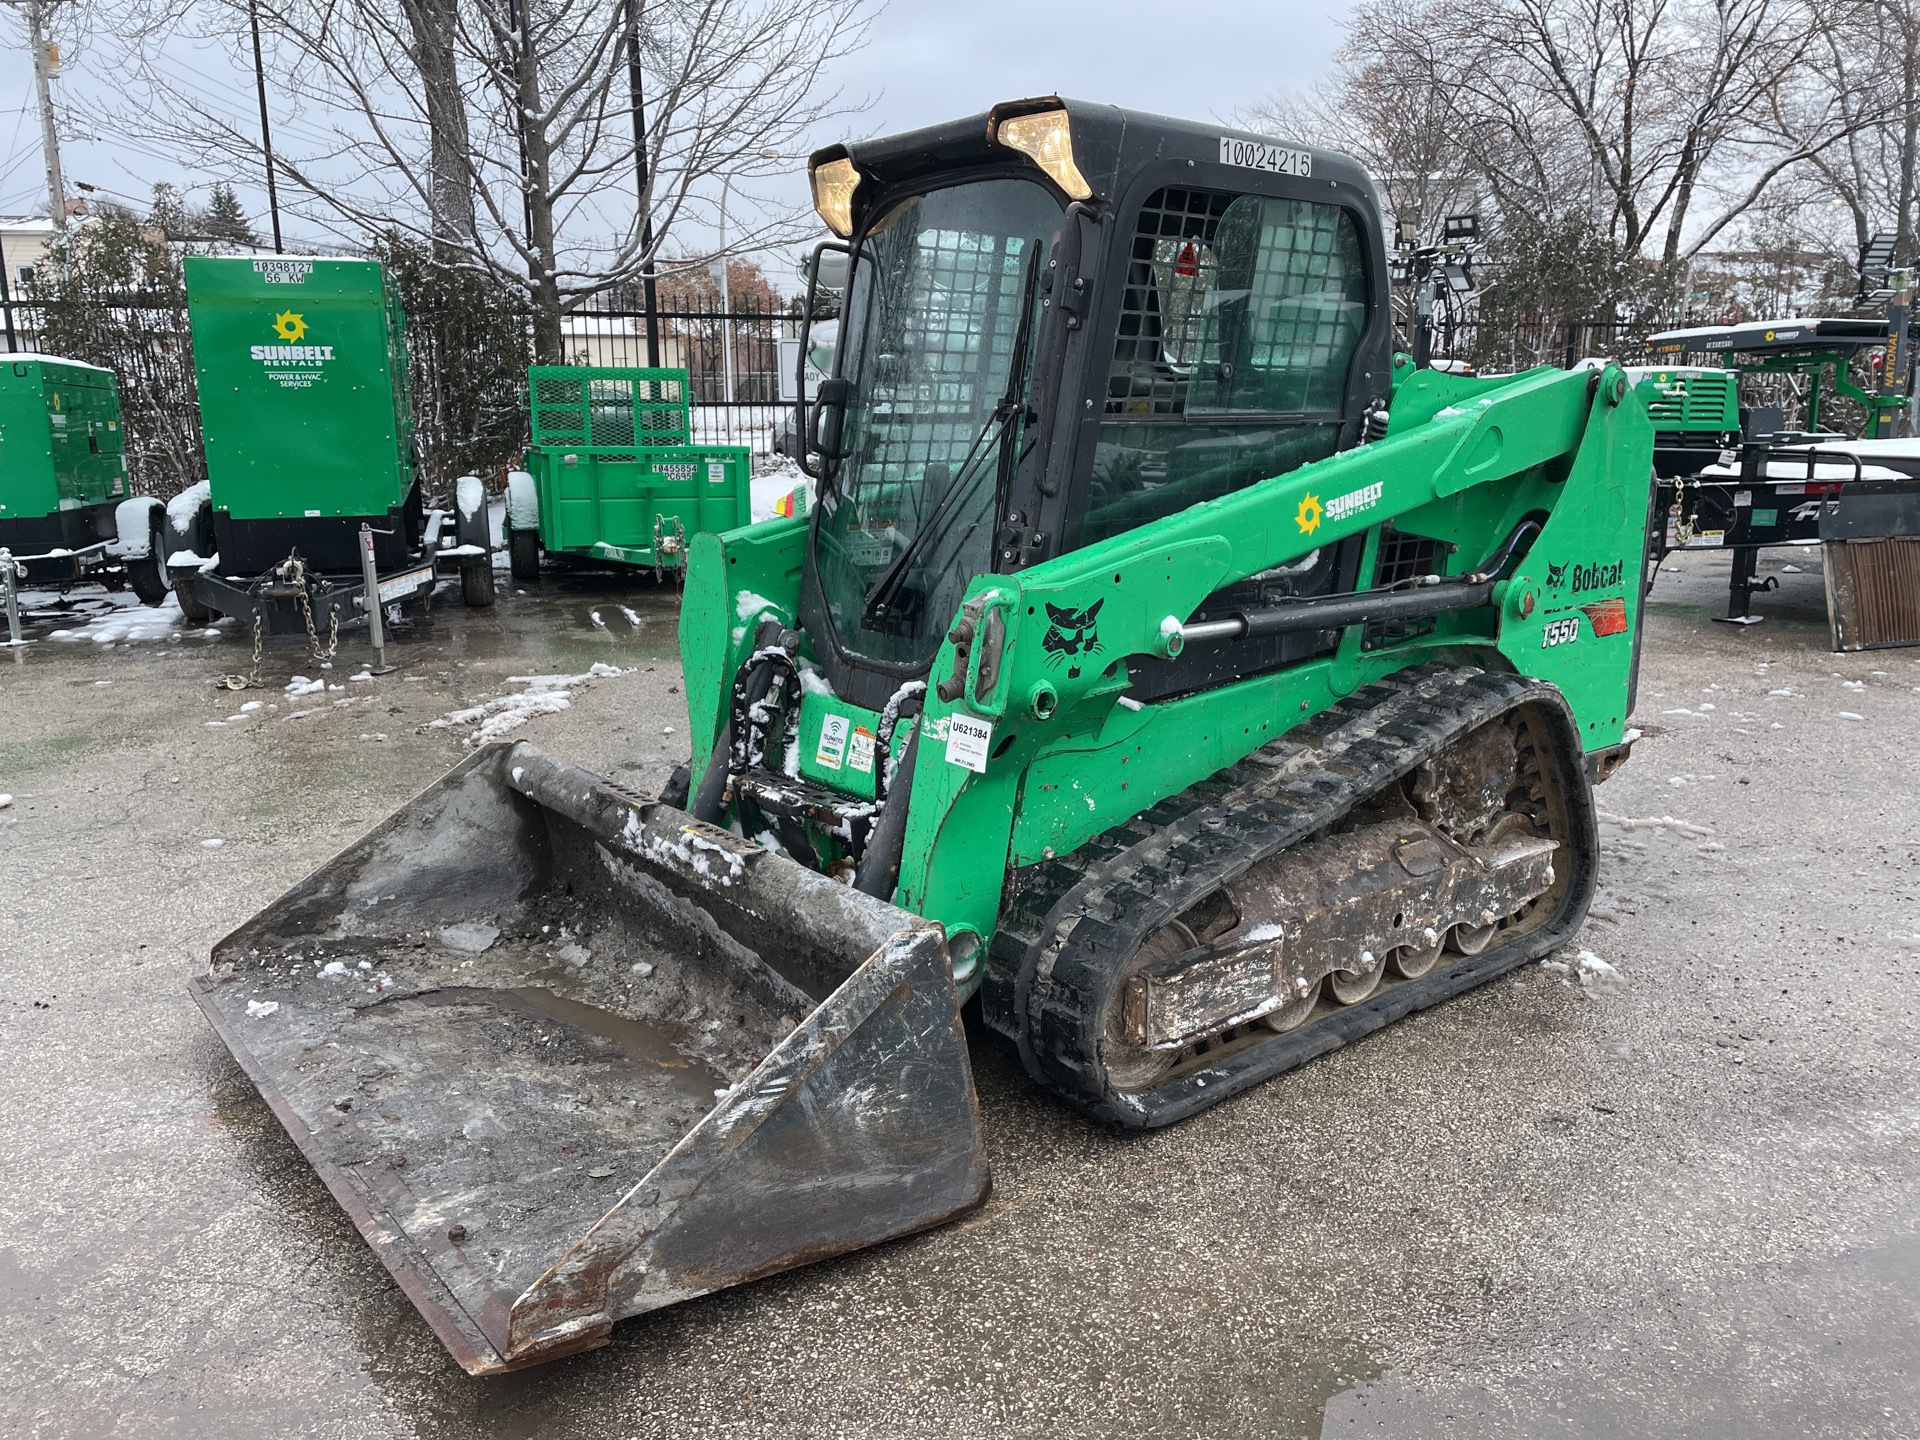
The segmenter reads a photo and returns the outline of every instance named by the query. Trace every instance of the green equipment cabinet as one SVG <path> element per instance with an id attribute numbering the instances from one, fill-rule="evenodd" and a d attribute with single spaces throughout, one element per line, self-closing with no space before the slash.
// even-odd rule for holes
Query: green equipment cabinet
<path id="1" fill-rule="evenodd" d="M 369 576 L 386 604 L 430 595 L 441 568 L 459 571 L 468 604 L 492 603 L 491 565 L 480 482 L 464 480 L 458 516 L 426 508 L 414 461 L 404 313 L 379 263 L 342 258 L 189 256 L 185 271 L 208 479 L 169 506 L 168 569 L 188 619 L 204 620 L 219 612 L 259 622 L 266 633 L 318 633 L 365 612 Z"/>
<path id="2" fill-rule="evenodd" d="M 652 567 L 657 578 L 682 573 L 691 537 L 750 524 L 751 460 L 747 447 L 692 444 L 690 387 L 685 369 L 534 366 L 528 371 L 532 442 L 526 454 L 526 470 L 510 477 L 507 535 L 512 573 L 521 580 L 538 578 L 541 551 L 550 557 Z"/>
<path id="3" fill-rule="evenodd" d="M 129 581 L 144 602 L 158 603 L 166 592 L 155 554 L 161 502 L 130 495 L 116 375 L 110 370 L 79 361 L 19 352 L 0 358 L 0 547 L 14 563 L 16 578 L 38 584 L 64 585 L 83 579 L 98 579 L 115 588 Z"/>
<path id="4" fill-rule="evenodd" d="M 1627 374 L 1645 403 L 1655 430 L 1655 472 L 1664 478 L 1689 473 L 1717 459 L 1722 450 L 1739 442 L 1741 429 L 1737 376 L 1729 370 L 1709 367 L 1627 367 Z"/>

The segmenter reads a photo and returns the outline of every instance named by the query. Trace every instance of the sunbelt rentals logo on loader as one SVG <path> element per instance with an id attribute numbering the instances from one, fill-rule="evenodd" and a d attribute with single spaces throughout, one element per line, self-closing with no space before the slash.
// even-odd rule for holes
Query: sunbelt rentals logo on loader
<path id="1" fill-rule="evenodd" d="M 1322 521 L 1337 523 L 1355 514 L 1374 508 L 1382 498 L 1384 482 L 1374 482 L 1359 489 L 1333 497 L 1323 503 L 1317 494 L 1308 494 L 1300 502 L 1294 518 L 1301 533 L 1310 535 L 1317 531 Z"/>
<path id="2" fill-rule="evenodd" d="M 264 343 L 251 346 L 251 358 L 264 366 L 268 375 L 284 389 L 308 389 L 327 363 L 334 359 L 334 346 L 304 343 L 309 329 L 303 315 L 289 309 L 275 313 L 271 321 L 272 330 L 282 343 L 274 344 Z"/>

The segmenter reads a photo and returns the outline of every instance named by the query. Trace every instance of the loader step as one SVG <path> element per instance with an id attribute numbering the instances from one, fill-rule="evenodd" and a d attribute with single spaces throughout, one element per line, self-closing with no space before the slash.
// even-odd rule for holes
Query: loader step
<path id="1" fill-rule="evenodd" d="M 1014 1042 L 1030 1075 L 1055 1093 L 1105 1122 L 1128 1129 L 1164 1126 L 1543 954 L 1578 929 L 1593 889 L 1596 849 L 1591 792 L 1571 715 L 1553 687 L 1523 677 L 1471 668 L 1427 664 L 1368 687 L 1232 767 L 1066 855 L 1022 870 L 989 959 L 982 1009 L 989 1026 Z M 1223 892 L 1265 879 L 1293 896 L 1283 925 L 1241 928 L 1242 937 L 1289 934 L 1278 950 L 1310 951 L 1327 943 L 1326 919 L 1303 914 L 1301 872 L 1353 862 L 1336 835 L 1357 837 L 1367 818 L 1400 819 L 1443 859 L 1449 836 L 1416 815 L 1406 795 L 1428 760 L 1426 805 L 1455 820 L 1472 807 L 1473 737 L 1510 722 L 1520 727 L 1518 770 L 1538 790 L 1532 820 L 1553 841 L 1551 871 L 1539 871 L 1543 847 L 1488 811 L 1478 846 L 1455 847 L 1491 889 L 1473 891 L 1472 911 L 1437 909 L 1427 931 L 1395 932 L 1399 948 L 1352 937 L 1353 971 L 1298 975 L 1306 994 L 1277 989 L 1261 1004 L 1244 991 L 1219 1005 L 1214 1024 L 1195 1023 L 1190 1044 L 1149 1031 L 1152 986 L 1184 975 L 1200 996 L 1239 960 L 1238 981 L 1260 947 L 1210 951 L 1184 923 L 1218 910 Z M 1346 874 L 1334 871 L 1321 886 L 1338 891 Z M 1430 865 L 1408 860 L 1397 873 L 1426 871 Z M 1389 978 L 1391 951 L 1404 973 Z"/>

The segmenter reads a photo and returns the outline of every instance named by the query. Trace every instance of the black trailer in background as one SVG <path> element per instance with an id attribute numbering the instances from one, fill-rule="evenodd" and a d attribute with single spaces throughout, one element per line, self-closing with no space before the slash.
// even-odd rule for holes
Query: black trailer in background
<path id="1" fill-rule="evenodd" d="M 1651 337 L 1649 351 L 1682 382 L 1688 365 L 1732 372 L 1735 376 L 1786 375 L 1805 385 L 1803 427 L 1788 431 L 1778 408 L 1741 405 L 1738 434 L 1660 433 L 1656 447 L 1656 492 L 1649 552 L 1657 563 L 1675 550 L 1732 550 L 1726 623 L 1756 624 L 1752 597 L 1778 587 L 1775 577 L 1756 578 L 1758 551 L 1771 546 L 1822 544 L 1833 644 L 1836 651 L 1920 644 L 1920 438 L 1914 437 L 1907 348 L 1911 335 L 1904 304 L 1889 304 L 1889 319 L 1820 318 L 1672 331 Z M 1822 397 L 1844 397 L 1865 410 L 1864 436 L 1850 437 L 1820 427 Z M 1855 378 L 1865 368 L 1869 386 Z"/>

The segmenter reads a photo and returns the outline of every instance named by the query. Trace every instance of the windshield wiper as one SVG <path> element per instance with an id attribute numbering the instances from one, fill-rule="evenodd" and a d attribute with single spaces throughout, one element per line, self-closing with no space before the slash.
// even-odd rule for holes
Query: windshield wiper
<path id="1" fill-rule="evenodd" d="M 983 443 L 1000 427 L 1001 442 L 999 453 L 1001 476 L 997 486 L 1005 484 L 1008 452 L 1004 442 L 1011 433 L 1010 421 L 1023 410 L 1034 297 L 1039 283 L 1039 245 L 1032 250 L 1020 301 L 1021 309 L 1006 390 L 977 433 L 959 467 L 941 491 L 926 519 L 870 590 L 862 607 L 862 626 L 868 628 L 888 613 L 903 587 L 914 562 L 943 529 L 949 507 L 964 490 L 965 484 L 984 455 Z"/>

